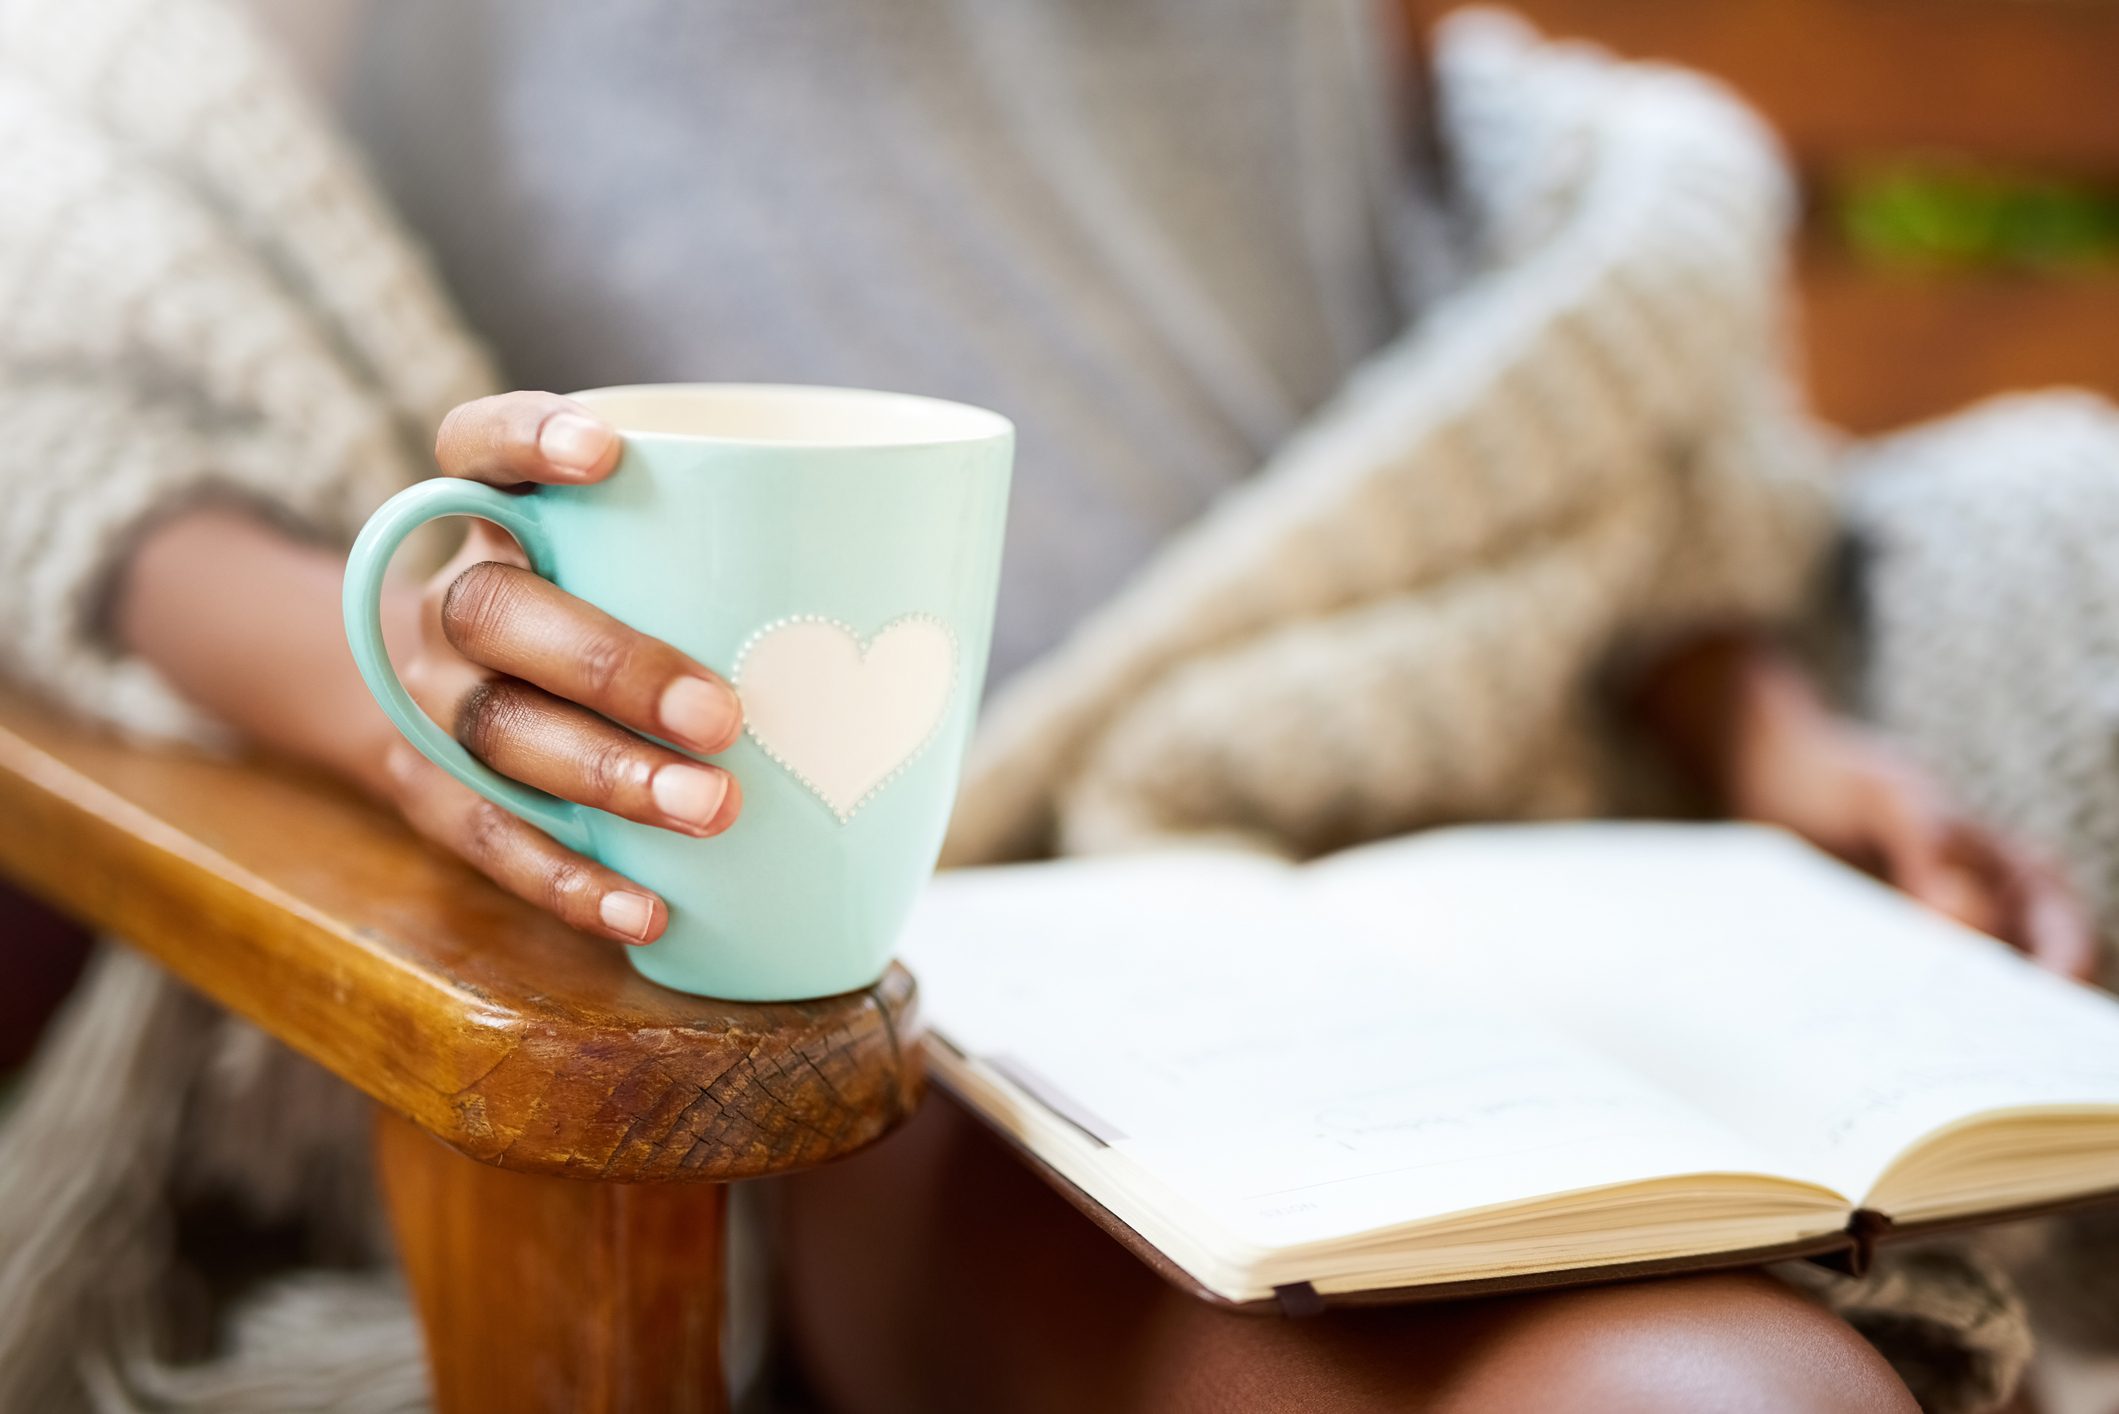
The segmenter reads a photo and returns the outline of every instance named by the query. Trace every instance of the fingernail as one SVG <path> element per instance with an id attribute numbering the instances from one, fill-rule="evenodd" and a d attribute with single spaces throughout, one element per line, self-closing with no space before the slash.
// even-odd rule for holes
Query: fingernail
<path id="1" fill-rule="evenodd" d="M 610 448 L 615 433 L 607 425 L 577 413 L 559 412 L 548 417 L 543 423 L 538 436 L 539 451 L 553 466 L 583 474 L 591 473 L 602 463 Z"/>
<path id="2" fill-rule="evenodd" d="M 669 735 L 703 751 L 717 751 L 731 744 L 740 720 L 740 706 L 728 688 L 698 678 L 684 677 L 672 682 L 660 699 L 659 712 L 661 723 Z"/>
<path id="3" fill-rule="evenodd" d="M 726 778 L 719 772 L 689 765 L 669 764 L 656 769 L 651 780 L 651 794 L 658 808 L 669 818 L 704 828 L 712 823 L 727 793 Z"/>
<path id="4" fill-rule="evenodd" d="M 605 895 L 599 904 L 599 914 L 604 925 L 613 931 L 634 939 L 645 940 L 654 918 L 654 901 L 643 894 L 615 891 Z"/>

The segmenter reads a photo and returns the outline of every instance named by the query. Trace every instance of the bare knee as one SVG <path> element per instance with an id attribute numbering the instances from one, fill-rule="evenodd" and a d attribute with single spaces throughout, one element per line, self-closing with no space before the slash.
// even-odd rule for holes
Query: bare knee
<path id="1" fill-rule="evenodd" d="M 1534 1409 L 1559 1414 L 1901 1414 L 1918 1414 L 1911 1393 L 1870 1345 L 1836 1317 L 1762 1274 L 1681 1279 L 1568 1294 L 1524 1304 L 1485 1334 L 1436 1408 L 1439 1414 L 1467 1414 Z"/>

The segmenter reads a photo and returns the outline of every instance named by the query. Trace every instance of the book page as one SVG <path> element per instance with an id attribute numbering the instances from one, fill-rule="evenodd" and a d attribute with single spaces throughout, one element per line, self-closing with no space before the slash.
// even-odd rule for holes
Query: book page
<path id="1" fill-rule="evenodd" d="M 1567 1037 L 1491 1008 L 1482 992 L 1437 974 L 1410 953 L 1346 944 L 1343 926 L 1312 914 L 1288 867 L 1246 856 L 1199 854 L 963 872 L 938 878 L 907 932 L 904 957 L 921 981 L 923 1014 L 954 1048 L 987 1064 L 1216 1220 L 1227 1233 L 1262 1247 L 1286 1247 L 1528 1198 L 1677 1175 L 1781 1172 L 1763 1148 Z M 1845 1220 L 1840 1200 L 1820 1195 L 1816 1232 Z"/>
<path id="2" fill-rule="evenodd" d="M 1715 1115 L 1797 1166 L 1792 1171 L 1839 1191 L 1861 1196 L 1902 1151 L 1933 1131 L 1985 1109 L 2119 1103 L 2119 1003 L 2044 973 L 1992 940 L 1950 923 L 1780 833 L 1755 827 L 1600 824 L 1450 830 L 1356 851 L 1312 868 L 1312 885 L 1350 937 L 1369 936 L 1434 979 L 1463 979 L 1486 990 L 1489 1006 L 1513 1006 Z"/>

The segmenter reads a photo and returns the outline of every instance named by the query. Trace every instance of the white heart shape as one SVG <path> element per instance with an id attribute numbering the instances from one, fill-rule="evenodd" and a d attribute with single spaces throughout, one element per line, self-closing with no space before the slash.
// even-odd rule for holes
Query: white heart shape
<path id="1" fill-rule="evenodd" d="M 777 621 L 754 634 L 738 655 L 733 674 L 749 733 L 763 751 L 817 795 L 844 823 L 927 745 L 941 724 L 954 684 L 957 657 L 953 634 L 940 619 L 920 614 L 891 621 L 864 644 L 849 626 L 820 616 L 803 615 Z"/>

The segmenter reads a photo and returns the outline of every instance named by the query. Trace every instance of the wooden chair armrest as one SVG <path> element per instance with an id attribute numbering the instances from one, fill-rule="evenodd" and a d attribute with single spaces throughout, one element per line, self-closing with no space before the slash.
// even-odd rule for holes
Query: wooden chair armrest
<path id="1" fill-rule="evenodd" d="M 343 790 L 280 768 L 123 744 L 0 692 L 0 871 L 79 918 L 123 937 L 176 975 L 470 1157 L 519 1171 L 614 1181 L 741 1179 L 822 1163 L 869 1144 L 909 1114 L 921 1087 L 912 979 L 898 967 L 867 991 L 804 1004 L 749 1005 L 687 997 L 639 979 L 611 944 L 585 937 L 502 893 Z"/>

